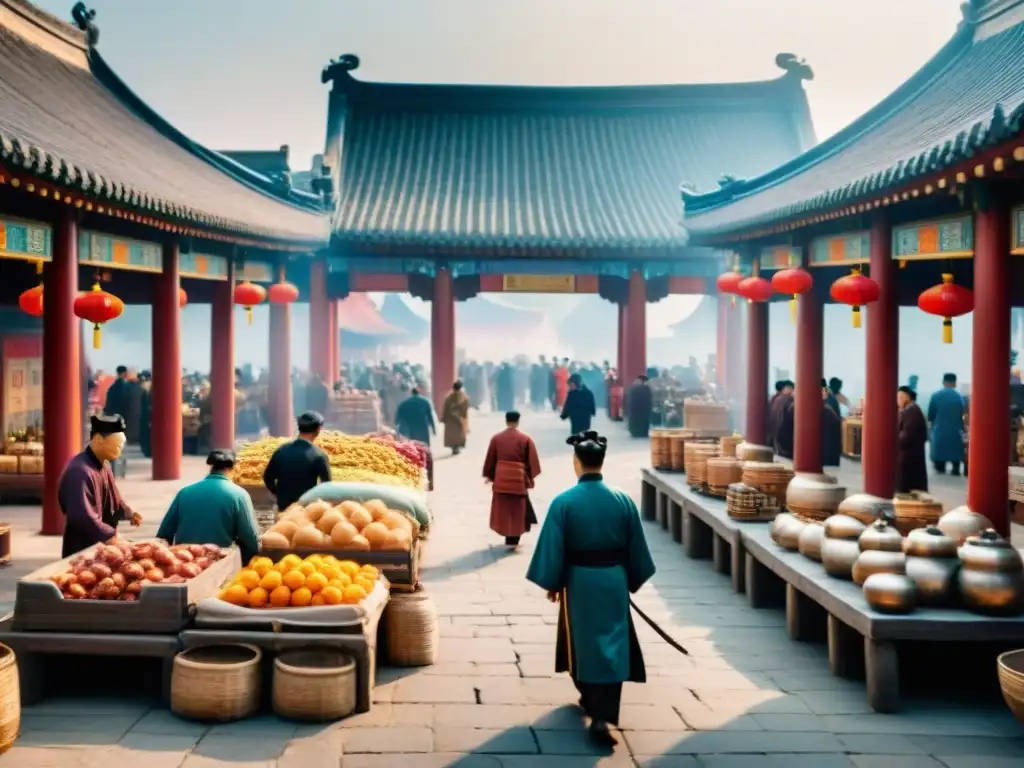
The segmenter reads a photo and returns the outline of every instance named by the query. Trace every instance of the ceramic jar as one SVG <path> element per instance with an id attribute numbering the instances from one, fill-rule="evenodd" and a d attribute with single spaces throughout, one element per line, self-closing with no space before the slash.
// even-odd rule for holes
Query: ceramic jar
<path id="1" fill-rule="evenodd" d="M 790 513 L 781 513 L 774 518 L 771 525 L 771 537 L 776 544 L 785 549 L 794 551 L 798 549 L 800 535 L 807 524 Z"/>
<path id="2" fill-rule="evenodd" d="M 861 586 L 869 576 L 878 573 L 887 573 L 902 574 L 905 568 L 905 556 L 902 551 L 903 547 L 903 538 L 887 518 L 880 518 L 865 529 L 858 539 L 860 553 L 852 568 L 852 580 Z"/>
<path id="3" fill-rule="evenodd" d="M 799 536 L 798 543 L 798 548 L 801 554 L 813 560 L 820 562 L 822 559 L 821 549 L 824 538 L 825 530 L 824 524 L 819 522 L 812 522 L 805 525 Z"/>
<path id="4" fill-rule="evenodd" d="M 960 548 L 958 554 L 961 564 L 958 580 L 960 595 L 965 606 L 974 612 L 987 614 L 1012 615 L 1019 613 L 1024 603 L 1024 563 L 1019 552 L 1005 539 L 992 529 L 988 529 L 977 536 L 970 536 Z"/>
<path id="5" fill-rule="evenodd" d="M 838 514 L 854 517 L 866 525 L 870 525 L 878 516 L 878 510 L 891 506 L 891 501 L 883 498 L 863 493 L 858 493 L 849 496 L 842 500 L 837 509 Z"/>
<path id="6" fill-rule="evenodd" d="M 853 566 L 860 552 L 858 539 L 865 529 L 865 525 L 854 517 L 836 514 L 827 519 L 824 524 L 824 535 L 821 546 L 821 560 L 825 570 L 830 576 L 843 579 L 851 579 Z"/>
<path id="7" fill-rule="evenodd" d="M 988 518 L 969 509 L 965 504 L 942 515 L 936 524 L 942 533 L 956 541 L 958 545 L 963 544 L 968 537 L 979 535 L 984 531 L 993 527 Z"/>
<path id="8" fill-rule="evenodd" d="M 887 518 L 882 518 L 877 520 L 865 529 L 858 539 L 859 546 L 861 551 L 875 551 L 898 552 L 903 553 L 903 537 Z"/>
<path id="9" fill-rule="evenodd" d="M 906 575 L 914 581 L 918 589 L 918 604 L 938 607 L 952 605 L 956 600 L 958 572 L 960 568 L 960 561 L 957 555 L 957 542 L 944 534 L 936 525 L 911 531 L 904 540 L 904 552 L 906 556 Z"/>
<path id="10" fill-rule="evenodd" d="M 793 477 L 786 488 L 786 506 L 792 512 L 803 517 L 821 521 L 835 513 L 846 492 L 845 488 L 836 484 L 836 479 L 828 475 L 820 474 L 800 473 Z"/>
<path id="11" fill-rule="evenodd" d="M 916 607 L 919 596 L 919 591 L 914 581 L 906 575 L 882 572 L 873 574 L 866 579 L 863 585 L 865 599 L 871 608 L 881 613 L 909 613 Z"/>

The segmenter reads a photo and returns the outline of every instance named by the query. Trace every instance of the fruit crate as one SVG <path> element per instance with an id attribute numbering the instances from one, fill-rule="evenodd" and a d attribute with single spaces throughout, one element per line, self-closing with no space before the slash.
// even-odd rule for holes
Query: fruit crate
<path id="1" fill-rule="evenodd" d="M 322 549 L 298 547 L 276 548 L 264 548 L 260 553 L 276 562 L 290 553 L 303 558 L 316 554 L 334 556 L 341 560 L 350 560 L 361 565 L 374 565 L 390 583 L 393 591 L 407 592 L 415 590 L 419 583 L 419 568 L 421 540 L 414 540 L 409 551 L 350 551 L 339 548 Z"/>
<path id="2" fill-rule="evenodd" d="M 199 575 L 179 584 L 150 584 L 143 587 L 136 602 L 109 600 L 69 600 L 63 598 L 59 589 L 49 577 L 68 568 L 71 561 L 81 553 L 42 567 L 20 579 L 16 587 L 13 627 L 15 631 L 89 632 L 98 633 L 167 634 L 180 632 L 192 619 L 192 606 L 200 600 L 216 594 L 222 583 L 241 569 L 241 556 L 237 547 L 232 547 L 224 558 L 214 563 Z"/>

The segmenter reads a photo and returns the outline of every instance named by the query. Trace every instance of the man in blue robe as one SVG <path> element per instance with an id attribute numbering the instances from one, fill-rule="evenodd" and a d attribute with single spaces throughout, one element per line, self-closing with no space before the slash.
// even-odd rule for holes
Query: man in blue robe
<path id="1" fill-rule="evenodd" d="M 556 497 L 549 507 L 526 578 L 548 592 L 548 599 L 559 604 L 556 652 L 556 672 L 568 672 L 581 695 L 580 706 L 591 719 L 590 736 L 600 744 L 608 745 L 616 743 L 607 726 L 618 724 L 623 681 L 647 682 L 644 662 L 630 612 L 629 594 L 637 592 L 656 572 L 636 506 L 629 496 L 604 484 L 601 472 L 606 453 L 607 439 L 592 431 L 570 437 L 567 442 L 574 447 L 574 466 L 578 479 L 577 485 Z"/>
<path id="2" fill-rule="evenodd" d="M 951 475 L 960 476 L 960 465 L 964 460 L 964 399 L 956 388 L 958 378 L 952 373 L 948 373 L 943 376 L 943 388 L 933 394 L 929 400 L 927 417 L 930 427 L 930 458 L 937 473 L 944 474 L 948 463 L 951 465 Z"/>

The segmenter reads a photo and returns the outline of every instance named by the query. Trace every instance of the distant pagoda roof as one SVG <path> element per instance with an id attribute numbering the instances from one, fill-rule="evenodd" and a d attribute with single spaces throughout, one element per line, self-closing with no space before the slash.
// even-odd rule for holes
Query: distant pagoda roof
<path id="1" fill-rule="evenodd" d="M 918 177 L 939 172 L 1020 134 L 1024 123 L 1024 3 L 1020 0 L 975 0 L 964 5 L 965 18 L 951 40 L 913 76 L 872 109 L 843 130 L 803 154 L 762 175 L 723 185 L 719 190 L 702 195 L 683 190 L 684 225 L 695 237 L 712 239 L 751 230 L 865 201 L 912 183 Z"/>
<path id="2" fill-rule="evenodd" d="M 114 203 L 203 228 L 273 240 L 317 244 L 327 240 L 328 222 L 315 197 L 289 193 L 277 182 L 191 140 L 158 115 L 121 81 L 94 47 L 99 37 L 91 14 L 80 2 L 72 12 L 80 29 L 59 20 L 24 0 L 0 0 L 0 163 Z"/>
<path id="3" fill-rule="evenodd" d="M 785 75 L 770 81 L 728 84 L 606 87 L 551 87 L 393 84 L 360 81 L 352 77 L 358 58 L 347 54 L 325 68 L 323 80 L 332 83 L 325 163 L 332 171 L 336 196 L 333 224 L 336 239 L 355 246 L 445 249 L 613 251 L 676 248 L 688 242 L 679 218 L 678 187 L 684 180 L 710 189 L 725 169 L 738 174 L 758 174 L 794 156 L 815 141 L 802 81 L 812 74 L 807 66 L 784 61 Z"/>

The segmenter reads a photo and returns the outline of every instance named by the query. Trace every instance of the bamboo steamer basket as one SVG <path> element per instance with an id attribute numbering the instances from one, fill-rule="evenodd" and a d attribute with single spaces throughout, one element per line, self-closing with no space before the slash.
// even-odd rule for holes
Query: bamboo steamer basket
<path id="1" fill-rule="evenodd" d="M 305 648 L 282 653 L 275 659 L 273 679 L 273 711 L 282 718 L 323 722 L 342 719 L 355 712 L 357 679 L 355 659 L 335 649 L 321 648 Z"/>
<path id="2" fill-rule="evenodd" d="M 769 463 L 774 462 L 774 452 L 772 448 L 745 442 L 740 442 L 736 448 L 736 457 L 743 461 L 749 461 Z"/>
<path id="3" fill-rule="evenodd" d="M 918 492 L 913 492 L 906 494 L 897 494 L 893 500 L 895 516 L 894 525 L 905 537 L 911 530 L 936 525 L 943 512 L 942 504 L 936 499 L 927 494 Z"/>
<path id="4" fill-rule="evenodd" d="M 15 652 L 6 645 L 0 644 L 0 754 L 6 753 L 14 743 L 18 735 L 20 728 L 21 705 L 20 700 L 20 681 Z"/>
<path id="5" fill-rule="evenodd" d="M 436 663 L 439 641 L 439 624 L 436 608 L 431 598 L 425 594 L 421 592 L 410 594 L 393 594 L 384 615 L 388 653 L 391 665 L 405 667 L 431 666 Z"/>
<path id="6" fill-rule="evenodd" d="M 726 506 L 728 517 L 738 520 L 749 522 L 772 521 L 781 510 L 777 499 L 741 482 L 731 484 L 728 488 L 726 496 Z"/>
<path id="7" fill-rule="evenodd" d="M 736 457 L 736 451 L 738 446 L 744 439 L 738 435 L 732 435 L 730 436 L 724 436 L 720 438 L 719 442 L 721 454 L 724 457 Z"/>
<path id="8" fill-rule="evenodd" d="M 171 711 L 180 717 L 203 721 L 230 722 L 256 714 L 259 708 L 261 692 L 261 668 L 262 653 L 259 648 L 246 644 L 209 646 L 189 649 L 175 655 L 171 683 Z"/>
<path id="9" fill-rule="evenodd" d="M 687 464 L 688 469 L 687 478 L 689 486 L 696 490 L 704 490 L 707 484 L 706 471 L 707 460 L 718 456 L 718 444 L 704 444 L 695 447 Z"/>
<path id="10" fill-rule="evenodd" d="M 661 470 L 672 469 L 669 438 L 671 433 L 667 430 L 656 429 L 651 431 L 650 436 L 650 456 L 651 466 L 655 469 Z"/>
<path id="11" fill-rule="evenodd" d="M 676 433 L 669 436 L 670 448 L 671 470 L 681 472 L 685 471 L 685 446 L 689 438 L 684 433 Z"/>
<path id="12" fill-rule="evenodd" d="M 787 488 L 794 475 L 793 471 L 784 465 L 776 463 L 746 461 L 743 466 L 742 482 L 754 488 L 763 493 L 773 496 L 779 505 L 784 508 Z"/>
<path id="13" fill-rule="evenodd" d="M 725 456 L 707 458 L 705 473 L 708 492 L 713 495 L 720 497 L 726 497 L 730 485 L 741 482 L 742 476 L 742 463 L 737 459 Z"/>
<path id="14" fill-rule="evenodd" d="M 686 439 L 684 447 L 683 469 L 689 474 L 691 464 L 694 460 L 694 455 L 698 448 L 704 448 L 711 446 L 717 448 L 717 441 L 713 440 L 693 438 L 691 437 Z"/>

